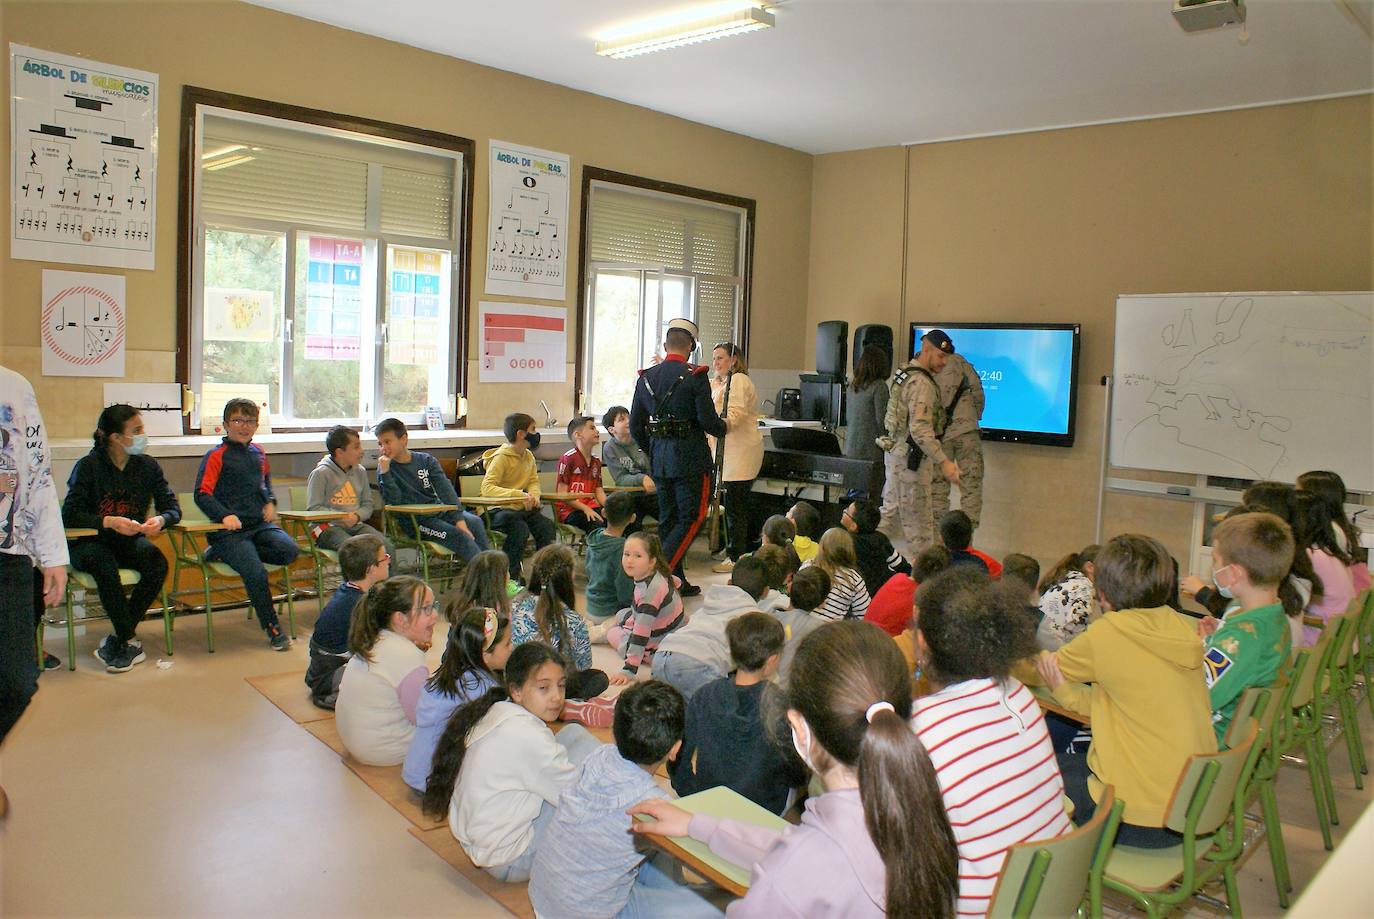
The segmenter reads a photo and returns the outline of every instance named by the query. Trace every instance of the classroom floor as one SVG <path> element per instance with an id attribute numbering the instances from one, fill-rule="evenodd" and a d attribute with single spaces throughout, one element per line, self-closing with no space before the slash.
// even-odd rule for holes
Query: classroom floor
<path id="1" fill-rule="evenodd" d="M 288 653 L 274 653 L 242 610 L 216 615 L 217 653 L 206 654 L 202 619 L 188 616 L 177 627 L 178 651 L 170 668 L 160 671 L 160 624 L 149 620 L 140 630 L 150 659 L 125 675 L 106 675 L 91 653 L 107 628 L 100 622 L 77 641 L 77 671 L 48 671 L 30 709 L 6 742 L 0 760 L 0 781 L 10 797 L 10 817 L 0 825 L 0 913 L 8 917 L 124 915 L 157 916 L 459 916 L 479 919 L 509 915 L 407 833 L 408 822 L 339 763 L 338 757 L 249 686 L 244 677 L 305 669 L 313 603 L 297 606 L 300 638 Z M 1288 770 L 1280 781 L 1280 805 L 1294 878 L 1300 892 L 1325 856 L 1313 824 L 1311 796 L 1300 770 Z M 1266 853 L 1260 846 L 1241 872 L 1242 902 L 1249 916 L 1279 916 Z M 1343 743 L 1331 752 L 1343 833 L 1374 794 L 1374 780 L 1355 793 Z M 711 575 L 705 554 L 692 558 L 693 580 L 705 585 L 725 582 L 727 575 Z M 1361 708 L 1366 750 L 1374 755 L 1374 725 L 1364 702 Z M 596 646 L 597 666 L 614 667 L 611 650 Z M 53 638 L 46 649 L 66 659 L 65 641 Z M 1214 912 L 1200 904 L 1188 914 L 1206 917 Z M 437 633 L 432 665 L 443 646 Z"/>

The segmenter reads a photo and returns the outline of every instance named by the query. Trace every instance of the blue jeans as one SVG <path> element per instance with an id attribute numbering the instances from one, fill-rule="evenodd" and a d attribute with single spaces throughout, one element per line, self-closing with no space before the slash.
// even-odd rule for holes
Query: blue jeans
<path id="1" fill-rule="evenodd" d="M 681 693 L 685 702 L 690 703 L 692 696 L 700 689 L 709 683 L 726 676 L 714 667 L 689 656 L 661 650 L 653 655 L 652 670 L 654 677 L 671 685 Z"/>
<path id="2" fill-rule="evenodd" d="M 618 914 L 616 919 L 695 919 L 699 917 L 720 917 L 723 913 L 708 901 L 685 885 L 678 883 L 653 864 L 651 860 L 646 859 L 640 867 L 626 904 Z"/>
<path id="3" fill-rule="evenodd" d="M 221 561 L 229 565 L 243 580 L 248 597 L 264 630 L 278 623 L 278 619 L 274 606 L 265 564 L 288 565 L 299 556 L 299 547 L 294 539 L 274 524 L 259 524 L 231 532 L 225 531 L 208 534 L 207 559 Z"/>
<path id="4" fill-rule="evenodd" d="M 440 517 L 425 517 L 417 520 L 420 533 L 424 539 L 440 543 L 455 553 L 465 562 L 469 561 L 482 551 L 490 550 L 490 543 L 480 517 L 465 511 L 455 515 L 464 522 L 473 535 L 469 537 L 453 524 Z"/>

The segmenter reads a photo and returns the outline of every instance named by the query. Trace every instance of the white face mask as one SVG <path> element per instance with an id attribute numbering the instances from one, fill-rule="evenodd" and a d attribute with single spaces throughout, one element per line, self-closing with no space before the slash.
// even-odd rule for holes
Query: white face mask
<path id="1" fill-rule="evenodd" d="M 809 756 L 809 751 L 812 739 L 809 725 L 801 718 L 804 739 L 799 739 L 796 727 L 792 726 L 791 733 L 792 741 L 794 748 L 807 767 L 814 773 L 819 773 Z"/>
<path id="2" fill-rule="evenodd" d="M 1219 585 L 1218 576 L 1220 571 L 1230 567 L 1229 564 L 1213 571 L 1213 581 L 1218 593 L 1223 597 L 1229 599 L 1234 599 L 1232 587 Z"/>

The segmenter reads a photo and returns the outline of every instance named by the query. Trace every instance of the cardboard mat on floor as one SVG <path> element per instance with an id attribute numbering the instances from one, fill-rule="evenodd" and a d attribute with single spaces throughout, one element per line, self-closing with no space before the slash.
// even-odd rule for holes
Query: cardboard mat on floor
<path id="1" fill-rule="evenodd" d="M 435 829 L 423 830 L 417 827 L 410 828 L 408 832 L 456 870 L 466 879 L 489 896 L 514 916 L 533 919 L 535 915 L 527 895 L 527 884 L 502 883 L 473 864 L 446 825 Z"/>
<path id="2" fill-rule="evenodd" d="M 279 709 L 299 725 L 333 718 L 335 713 L 317 707 L 311 702 L 309 689 L 304 683 L 304 670 L 245 678 L 247 682 Z"/>

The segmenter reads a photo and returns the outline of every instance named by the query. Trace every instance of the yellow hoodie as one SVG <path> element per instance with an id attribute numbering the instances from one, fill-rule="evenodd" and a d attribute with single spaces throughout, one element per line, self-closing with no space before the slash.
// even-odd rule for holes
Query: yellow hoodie
<path id="1" fill-rule="evenodd" d="M 1060 669 L 1067 681 L 1052 693 L 1062 705 L 1091 717 L 1093 740 L 1087 756 L 1090 769 L 1089 792 L 1095 801 L 1100 800 L 1104 784 L 1114 784 L 1117 798 L 1125 802 L 1124 822 L 1145 827 L 1163 826 L 1165 809 L 1187 758 L 1196 753 L 1214 753 L 1217 749 L 1203 664 L 1203 643 L 1181 614 L 1167 607 L 1109 612 L 1056 652 Z"/>
<path id="2" fill-rule="evenodd" d="M 541 495 L 535 458 L 531 450 L 518 451 L 509 443 L 484 454 L 486 469 L 480 491 L 481 497 L 515 497 L 525 493 L 537 498 Z"/>

